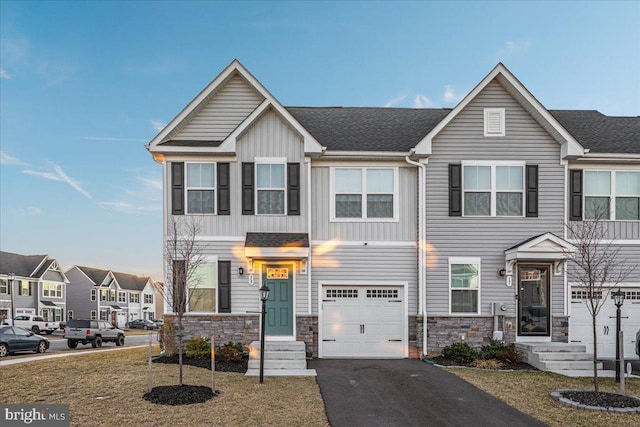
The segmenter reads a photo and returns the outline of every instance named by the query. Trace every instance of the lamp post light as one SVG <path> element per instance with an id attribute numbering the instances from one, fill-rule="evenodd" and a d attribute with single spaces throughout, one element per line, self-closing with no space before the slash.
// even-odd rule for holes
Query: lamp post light
<path id="1" fill-rule="evenodd" d="M 623 304 L 625 296 L 625 292 L 619 289 L 615 292 L 612 292 L 612 296 L 616 307 L 616 377 L 616 383 L 620 383 L 620 345 L 619 338 L 621 327 L 621 307 Z"/>
<path id="2" fill-rule="evenodd" d="M 266 308 L 266 302 L 269 296 L 269 289 L 264 283 L 259 289 L 259 294 L 262 305 L 261 318 L 261 325 L 260 348 L 260 364 L 259 383 L 262 384 L 264 377 L 264 370 L 265 338 L 265 334 Z"/>

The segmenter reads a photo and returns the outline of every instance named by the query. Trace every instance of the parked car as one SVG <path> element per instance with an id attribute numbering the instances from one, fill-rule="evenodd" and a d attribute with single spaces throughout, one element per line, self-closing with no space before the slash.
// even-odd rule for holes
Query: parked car
<path id="1" fill-rule="evenodd" d="M 162 319 L 153 319 L 152 322 L 154 322 L 158 327 L 159 328 L 163 326 L 164 324 L 164 320 Z"/>
<path id="2" fill-rule="evenodd" d="M 19 352 L 33 351 L 37 353 L 43 353 L 48 349 L 50 344 L 48 339 L 23 328 L 12 326 L 0 326 L 0 357 Z"/>
<path id="3" fill-rule="evenodd" d="M 72 319 L 68 321 L 63 332 L 63 338 L 66 338 L 68 347 L 73 349 L 77 347 L 79 343 L 86 344 L 91 343 L 93 348 L 101 347 L 103 342 L 115 342 L 116 346 L 123 346 L 125 341 L 125 335 L 123 331 L 105 321 L 97 320 Z"/>
<path id="4" fill-rule="evenodd" d="M 640 355 L 640 330 L 638 330 L 636 334 L 636 352 L 639 357 Z"/>
<path id="5" fill-rule="evenodd" d="M 35 334 L 39 334 L 44 331 L 46 334 L 50 335 L 59 328 L 59 322 L 50 321 L 46 320 L 41 316 L 30 314 L 17 315 L 13 320 L 13 325 L 16 326 L 21 327 L 25 329 L 30 330 Z"/>
<path id="6" fill-rule="evenodd" d="M 150 320 L 146 319 L 135 319 L 137 320 L 133 320 L 128 323 L 128 327 L 131 329 L 142 329 L 147 330 L 152 329 L 156 329 L 159 327 L 157 324 Z"/>

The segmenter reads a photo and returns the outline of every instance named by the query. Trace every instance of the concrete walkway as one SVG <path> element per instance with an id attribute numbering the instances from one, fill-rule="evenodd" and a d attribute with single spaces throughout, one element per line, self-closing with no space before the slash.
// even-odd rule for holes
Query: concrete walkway
<path id="1" fill-rule="evenodd" d="M 418 360 L 336 360 L 322 359 L 308 362 L 308 367 L 317 370 L 317 380 L 324 400 L 329 421 L 333 427 L 382 426 L 504 426 L 544 426 L 545 424 L 515 409 L 450 373 Z"/>

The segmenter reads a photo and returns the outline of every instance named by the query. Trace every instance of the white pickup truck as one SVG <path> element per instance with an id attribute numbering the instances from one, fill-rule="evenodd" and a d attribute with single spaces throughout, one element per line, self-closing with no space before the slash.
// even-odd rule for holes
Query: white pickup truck
<path id="1" fill-rule="evenodd" d="M 51 335 L 55 330 L 59 329 L 59 322 L 49 321 L 45 320 L 43 317 L 31 314 L 24 314 L 16 316 L 13 320 L 13 325 L 26 329 L 30 330 L 35 334 L 39 334 L 43 332 L 49 335 Z"/>

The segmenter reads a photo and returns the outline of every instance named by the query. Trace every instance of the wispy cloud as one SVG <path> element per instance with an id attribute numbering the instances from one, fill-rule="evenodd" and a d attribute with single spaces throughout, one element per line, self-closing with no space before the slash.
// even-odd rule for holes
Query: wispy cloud
<path id="1" fill-rule="evenodd" d="M 422 94 L 417 94 L 414 98 L 413 103 L 413 107 L 416 108 L 427 108 L 432 106 L 433 104 L 431 100 L 424 95 Z"/>
<path id="2" fill-rule="evenodd" d="M 162 131 L 166 126 L 166 123 L 163 122 L 158 120 L 152 120 L 150 121 L 154 129 L 158 132 Z"/>
<path id="3" fill-rule="evenodd" d="M 125 142 L 145 142 L 149 141 L 147 139 L 137 138 L 125 138 L 109 137 L 90 136 L 86 136 L 81 138 L 85 140 L 98 141 L 104 141 Z"/>
<path id="4" fill-rule="evenodd" d="M 5 79 L 11 79 L 11 77 L 8 72 L 7 73 L 4 69 L 0 68 L 0 78 Z"/>
<path id="5" fill-rule="evenodd" d="M 396 106 L 400 104 L 407 99 L 408 95 L 408 93 L 406 92 L 402 92 L 387 101 L 384 106 L 385 107 L 387 108 Z"/>
<path id="6" fill-rule="evenodd" d="M 532 43 L 528 40 L 520 40 L 516 41 L 507 41 L 496 53 L 497 58 L 504 58 L 525 52 L 531 47 Z"/>
<path id="7" fill-rule="evenodd" d="M 0 151 L 0 164 L 7 165 L 27 166 L 27 164 L 19 159 L 10 155 L 3 151 Z"/>
<path id="8" fill-rule="evenodd" d="M 32 175 L 40 177 L 46 179 L 55 181 L 64 182 L 86 197 L 90 199 L 92 198 L 91 194 L 85 190 L 74 180 L 67 175 L 60 166 L 53 164 L 52 167 L 53 171 L 39 171 L 27 169 L 22 171 L 23 173 Z"/>
<path id="9" fill-rule="evenodd" d="M 450 104 L 459 102 L 462 98 L 462 96 L 457 93 L 453 85 L 446 85 L 443 97 L 444 102 Z"/>
<path id="10" fill-rule="evenodd" d="M 158 190 L 162 190 L 162 181 L 159 179 L 152 179 L 140 177 L 138 177 L 139 180 L 150 188 Z"/>
<path id="11" fill-rule="evenodd" d="M 157 212 L 161 210 L 161 206 L 157 205 L 135 205 L 127 202 L 119 201 L 113 202 L 100 202 L 99 205 L 101 208 L 110 209 L 129 214 L 136 214 L 153 212 Z"/>

